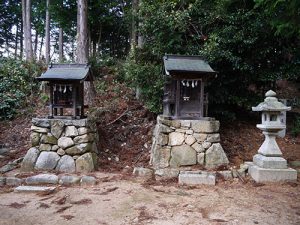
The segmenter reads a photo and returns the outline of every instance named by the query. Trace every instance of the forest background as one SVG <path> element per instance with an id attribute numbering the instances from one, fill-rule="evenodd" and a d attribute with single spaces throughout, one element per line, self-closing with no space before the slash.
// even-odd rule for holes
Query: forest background
<path id="1" fill-rule="evenodd" d="M 98 78 L 104 75 L 99 68 L 109 67 L 114 70 L 118 80 L 137 90 L 138 96 L 150 111 L 156 113 L 161 112 L 161 101 L 163 81 L 162 70 L 162 56 L 168 54 L 199 55 L 209 62 L 212 68 L 218 72 L 218 76 L 208 86 L 211 115 L 234 120 L 238 111 L 247 111 L 263 99 L 263 93 L 270 88 L 276 90 L 279 79 L 299 84 L 300 58 L 300 2 L 296 0 L 214 0 L 210 1 L 200 0 L 36 0 L 2 0 L 0 7 L 0 119 L 11 119 L 32 101 L 30 97 L 38 92 L 38 85 L 34 78 L 40 75 L 48 63 L 65 62 L 90 63 Z M 299 104 L 299 99 L 295 98 L 293 104 Z"/>

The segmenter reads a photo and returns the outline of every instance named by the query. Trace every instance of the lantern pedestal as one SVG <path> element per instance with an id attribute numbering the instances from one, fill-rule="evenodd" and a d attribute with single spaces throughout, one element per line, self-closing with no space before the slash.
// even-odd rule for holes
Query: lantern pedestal
<path id="1" fill-rule="evenodd" d="M 279 115 L 282 111 L 286 111 L 290 110 L 290 107 L 287 107 L 278 101 L 276 97 L 276 93 L 272 91 L 268 91 L 266 94 L 266 99 L 256 107 L 251 108 L 254 111 L 262 111 L 262 124 L 258 124 L 256 127 L 263 131 L 264 136 L 265 134 L 265 139 L 258 151 L 258 154 L 254 155 L 253 159 L 253 163 L 249 167 L 249 173 L 253 179 L 257 182 L 277 182 L 297 180 L 297 171 L 287 167 L 287 161 L 282 157 L 282 153 L 276 142 L 276 137 L 279 131 L 284 129 L 287 127 L 280 122 Z"/>

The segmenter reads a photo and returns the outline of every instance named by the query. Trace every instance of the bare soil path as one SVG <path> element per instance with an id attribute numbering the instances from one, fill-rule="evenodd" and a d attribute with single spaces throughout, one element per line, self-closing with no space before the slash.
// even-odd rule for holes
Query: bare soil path
<path id="1" fill-rule="evenodd" d="M 199 224 L 280 224 L 284 225 L 295 224 L 300 224 L 300 183 L 275 184 L 259 185 L 255 184 L 250 181 L 244 184 L 237 180 L 226 182 L 222 181 L 215 186 L 204 186 L 192 187 L 180 186 L 175 183 L 151 183 L 131 178 L 124 179 L 121 175 L 104 173 L 94 173 L 100 180 L 99 184 L 92 187 L 61 187 L 54 194 L 43 195 L 11 192 L 7 189 L 0 189 L 0 225 L 17 225 L 21 224 L 32 225 L 54 225 L 67 224 L 77 225 L 81 224 L 124 225 L 130 224 L 134 225 L 151 224 L 163 225 L 184 224 L 188 225 Z"/>

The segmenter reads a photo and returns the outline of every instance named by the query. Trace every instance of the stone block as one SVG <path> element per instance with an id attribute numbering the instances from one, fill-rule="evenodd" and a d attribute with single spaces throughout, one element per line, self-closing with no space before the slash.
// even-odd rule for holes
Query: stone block
<path id="1" fill-rule="evenodd" d="M 156 130 L 154 131 L 155 135 L 160 134 L 158 133 L 163 133 L 167 134 L 173 132 L 174 130 L 167 126 L 162 124 L 157 124 L 156 126 Z"/>
<path id="2" fill-rule="evenodd" d="M 46 134 L 42 135 L 41 139 L 41 143 L 46 144 L 58 145 L 57 144 L 57 138 L 53 136 L 53 135 L 49 133 L 50 134 L 44 135 Z"/>
<path id="3" fill-rule="evenodd" d="M 217 133 L 219 130 L 220 125 L 219 121 L 213 120 L 214 121 L 200 120 L 195 120 L 190 124 L 192 124 L 192 128 L 195 132 L 202 133 Z"/>
<path id="4" fill-rule="evenodd" d="M 201 165 L 204 165 L 205 161 L 205 153 L 198 153 L 197 156 L 197 163 Z"/>
<path id="5" fill-rule="evenodd" d="M 217 144 L 213 144 L 206 152 L 205 157 L 205 167 L 210 169 L 215 168 L 222 165 L 227 165 L 229 162 L 227 157 L 222 147 L 219 143 L 215 143 Z"/>
<path id="6" fill-rule="evenodd" d="M 11 186 L 18 186 L 22 184 L 23 180 L 19 178 L 13 177 L 6 177 L 6 185 Z"/>
<path id="7" fill-rule="evenodd" d="M 61 176 L 59 180 L 59 184 L 62 185 L 67 185 L 65 186 L 77 184 L 79 183 L 81 178 L 76 176 L 64 175 L 65 176 Z"/>
<path id="8" fill-rule="evenodd" d="M 69 148 L 70 147 L 74 145 L 75 144 L 73 140 L 71 139 L 73 138 L 67 137 L 62 137 L 58 139 L 58 146 L 62 148 L 63 149 Z"/>
<path id="9" fill-rule="evenodd" d="M 72 146 L 72 147 L 65 149 L 65 153 L 69 155 L 79 155 L 85 152 L 82 152 L 82 148 L 81 150 L 78 146 Z"/>
<path id="10" fill-rule="evenodd" d="M 87 185 L 96 185 L 97 181 L 95 177 L 89 176 L 83 176 L 80 181 L 80 184 L 84 186 Z"/>
<path id="11" fill-rule="evenodd" d="M 76 159 L 76 172 L 80 172 L 84 173 L 88 172 L 92 172 L 95 168 L 93 157 L 92 153 L 86 153 Z"/>
<path id="12" fill-rule="evenodd" d="M 233 178 L 233 176 L 232 171 L 228 170 L 224 170 L 226 171 L 218 171 L 218 175 L 219 174 L 226 180 L 234 179 Z"/>
<path id="13" fill-rule="evenodd" d="M 143 177 L 151 178 L 153 176 L 154 172 L 152 169 L 140 167 L 135 167 L 133 171 L 133 174 L 134 176 Z"/>
<path id="14" fill-rule="evenodd" d="M 212 143 L 210 142 L 205 141 L 202 143 L 202 147 L 205 149 L 207 149 L 211 147 Z"/>
<path id="15" fill-rule="evenodd" d="M 53 145 L 51 149 L 51 151 L 57 151 L 59 148 L 59 146 L 57 145 Z"/>
<path id="16" fill-rule="evenodd" d="M 89 129 L 85 127 L 81 127 L 77 129 L 78 131 L 78 135 L 83 135 L 91 132 L 90 129 Z"/>
<path id="17" fill-rule="evenodd" d="M 156 148 L 152 154 L 152 164 L 154 168 L 165 168 L 169 166 L 169 162 L 171 157 L 171 148 L 166 146 L 164 147 L 156 146 Z"/>
<path id="18" fill-rule="evenodd" d="M 175 146 L 182 145 L 185 139 L 184 134 L 184 133 L 173 132 L 169 134 L 169 141 L 168 145 L 173 146 Z"/>
<path id="19" fill-rule="evenodd" d="M 293 169 L 289 168 L 285 169 L 271 169 L 261 168 L 255 165 L 251 166 L 250 165 L 248 172 L 251 176 L 256 182 L 279 182 L 292 181 L 296 181 L 297 179 L 297 171 Z"/>
<path id="20" fill-rule="evenodd" d="M 178 177 L 179 173 L 179 169 L 169 168 L 165 168 L 163 169 L 159 169 L 155 170 L 155 178 L 158 179 L 164 178 L 165 179 L 169 179 Z"/>
<path id="21" fill-rule="evenodd" d="M 190 165 L 194 165 L 197 163 L 196 152 L 193 148 L 188 145 L 183 145 L 181 146 L 175 146 L 171 148 L 171 155 L 170 166 L 173 167 L 185 166 Z"/>
<path id="22" fill-rule="evenodd" d="M 201 143 L 205 141 L 208 135 L 203 133 L 194 133 L 194 135 L 193 135 L 196 139 L 198 143 Z"/>
<path id="23" fill-rule="evenodd" d="M 94 141 L 95 137 L 94 139 L 94 135 L 88 134 L 83 134 L 85 135 L 76 136 L 74 139 L 74 143 L 78 144 L 83 143 L 91 142 Z"/>
<path id="24" fill-rule="evenodd" d="M 51 151 L 52 149 L 52 145 L 48 144 L 40 144 L 39 149 L 41 151 Z"/>
<path id="25" fill-rule="evenodd" d="M 162 134 L 162 133 L 158 135 L 157 140 L 157 144 L 162 146 L 167 145 L 169 140 L 169 136 L 165 134 Z"/>
<path id="26" fill-rule="evenodd" d="M 259 154 L 255 154 L 253 158 L 253 163 L 260 167 L 264 168 L 277 169 L 286 169 L 287 167 L 287 162 L 284 158 L 280 157 L 267 157 Z"/>
<path id="27" fill-rule="evenodd" d="M 185 133 L 189 135 L 191 135 L 195 132 L 193 130 L 189 129 L 188 131 L 187 129 Z"/>
<path id="28" fill-rule="evenodd" d="M 39 156 L 35 165 L 35 169 L 38 170 L 53 170 L 56 166 L 60 158 L 58 154 L 55 152 L 48 152 L 42 151 Z"/>
<path id="29" fill-rule="evenodd" d="M 51 120 L 51 131 L 52 135 L 56 137 L 58 139 L 61 135 L 64 129 L 65 124 L 64 124 L 63 120 Z"/>
<path id="30" fill-rule="evenodd" d="M 33 171 L 34 169 L 35 162 L 37 161 L 39 154 L 40 153 L 38 149 L 34 147 L 28 150 L 22 162 L 21 167 L 21 171 L 26 172 Z"/>
<path id="31" fill-rule="evenodd" d="M 78 120 L 72 120 L 72 125 L 76 126 L 77 127 L 85 127 L 89 124 L 88 123 L 87 119 L 80 119 Z"/>
<path id="32" fill-rule="evenodd" d="M 183 172 L 182 171 L 179 175 L 179 179 L 178 180 L 179 184 L 194 185 L 199 185 L 203 184 L 208 185 L 215 185 L 216 181 L 216 177 L 215 174 L 211 173 L 203 172 L 195 172 L 190 173 L 187 171 Z"/>
<path id="33" fill-rule="evenodd" d="M 196 142 L 196 144 L 195 142 L 192 146 L 193 149 L 194 147 L 195 151 L 199 153 L 200 152 L 204 152 L 205 149 L 204 149 L 202 145 Z"/>
<path id="34" fill-rule="evenodd" d="M 74 137 L 79 135 L 79 133 L 75 126 L 67 126 L 65 129 L 65 136 L 68 137 Z"/>
<path id="35" fill-rule="evenodd" d="M 33 132 L 39 133 L 43 133 L 47 134 L 49 131 L 49 129 L 47 128 L 39 127 L 35 126 L 31 126 L 30 130 Z"/>
<path id="36" fill-rule="evenodd" d="M 187 135 L 185 139 L 185 143 L 191 146 L 192 145 L 196 142 L 196 140 L 194 136 L 192 135 Z"/>
<path id="37" fill-rule="evenodd" d="M 48 184 L 57 184 L 58 182 L 58 177 L 56 175 L 52 174 L 38 174 L 40 175 L 30 176 L 32 177 L 27 177 L 25 181 L 27 185 L 28 184 L 31 185 Z"/>
<path id="38" fill-rule="evenodd" d="M 50 128 L 50 121 L 49 119 L 39 118 L 32 118 L 32 124 L 35 126 L 46 128 Z"/>
<path id="39" fill-rule="evenodd" d="M 219 133 L 215 133 L 213 134 L 208 134 L 207 137 L 206 141 L 208 142 L 215 143 L 220 142 L 220 134 Z"/>
<path id="40" fill-rule="evenodd" d="M 47 192 L 45 193 L 54 192 L 56 189 L 56 187 L 51 187 L 35 186 L 19 186 L 14 189 L 14 192 L 27 192 L 40 193 Z"/>
<path id="41" fill-rule="evenodd" d="M 57 167 L 56 165 L 56 170 L 60 172 L 74 173 L 75 171 L 75 163 L 74 159 L 70 156 L 69 155 L 65 155 L 63 156 L 62 156 L 58 162 Z"/>
<path id="42" fill-rule="evenodd" d="M 188 129 L 189 128 L 179 128 L 181 129 L 176 129 L 175 132 L 180 133 L 184 133 L 185 134 Z"/>
<path id="43" fill-rule="evenodd" d="M 180 123 L 181 123 L 181 127 L 183 127 L 190 128 L 191 126 L 191 121 L 189 120 L 181 120 Z"/>
<path id="44" fill-rule="evenodd" d="M 40 133 L 35 132 L 31 132 L 30 137 L 31 146 L 34 147 L 39 145 L 40 143 Z"/>
<path id="45" fill-rule="evenodd" d="M 60 148 L 57 150 L 57 154 L 60 156 L 62 156 L 66 154 L 64 150 Z"/>

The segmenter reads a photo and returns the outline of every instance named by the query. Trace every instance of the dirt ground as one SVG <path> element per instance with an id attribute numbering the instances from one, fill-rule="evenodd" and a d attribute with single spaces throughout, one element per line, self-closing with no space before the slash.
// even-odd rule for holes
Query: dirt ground
<path id="1" fill-rule="evenodd" d="M 275 184 L 259 185 L 249 181 L 242 183 L 238 180 L 230 181 L 221 181 L 215 186 L 202 186 L 192 187 L 180 186 L 174 182 L 158 183 L 145 182 L 134 178 L 124 178 L 120 174 L 99 173 L 93 174 L 98 177 L 100 181 L 97 185 L 90 187 L 59 187 L 55 193 L 40 195 L 32 193 L 16 193 L 6 188 L 0 190 L 0 225 L 17 225 L 21 224 L 32 225 L 53 225 L 68 224 L 77 225 L 81 224 L 96 225 L 137 225 L 150 224 L 165 225 L 184 224 L 188 225 L 211 224 L 280 224 L 284 225 L 295 224 L 300 224 L 300 183 Z"/>

